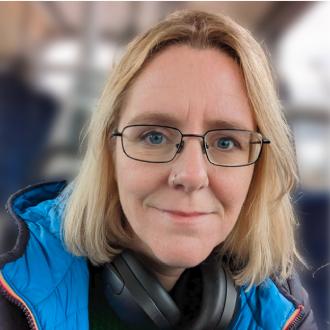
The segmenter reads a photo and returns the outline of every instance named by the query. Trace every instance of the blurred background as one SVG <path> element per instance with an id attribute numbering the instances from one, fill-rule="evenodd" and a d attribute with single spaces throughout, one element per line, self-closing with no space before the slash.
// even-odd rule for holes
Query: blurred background
<path id="1" fill-rule="evenodd" d="M 329 263 L 329 239 L 330 149 L 330 2 L 262 2 L 226 2 L 166 2 L 43 2 L 0 2 L 0 199 L 1 213 L 9 195 L 24 186 L 45 180 L 72 179 L 78 170 L 82 155 L 80 151 L 80 132 L 96 106 L 107 76 L 131 39 L 177 9 L 197 9 L 226 14 L 251 31 L 267 50 L 273 66 L 279 92 L 287 119 L 294 133 L 301 183 L 294 199 L 300 222 L 299 242 L 302 252 L 310 266 L 310 270 L 303 272 L 302 278 L 310 293 L 312 305 L 321 329 L 330 328 L 329 315 L 329 267 L 325 266 Z"/>

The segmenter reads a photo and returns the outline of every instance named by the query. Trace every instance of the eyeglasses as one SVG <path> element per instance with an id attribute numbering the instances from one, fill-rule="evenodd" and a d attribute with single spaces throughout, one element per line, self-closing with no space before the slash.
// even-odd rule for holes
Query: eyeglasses
<path id="1" fill-rule="evenodd" d="M 114 131 L 111 135 L 111 139 L 120 135 L 123 151 L 128 157 L 138 161 L 154 163 L 164 163 L 172 161 L 177 154 L 181 152 L 184 146 L 184 137 L 196 137 L 204 139 L 201 143 L 202 151 L 208 157 L 209 162 L 217 166 L 232 167 L 238 167 L 250 165 L 256 162 L 260 156 L 263 144 L 269 144 L 270 141 L 257 132 L 239 129 L 215 129 L 207 131 L 204 135 L 190 134 L 182 134 L 180 130 L 174 127 L 158 125 L 130 125 L 123 128 L 122 132 Z"/>

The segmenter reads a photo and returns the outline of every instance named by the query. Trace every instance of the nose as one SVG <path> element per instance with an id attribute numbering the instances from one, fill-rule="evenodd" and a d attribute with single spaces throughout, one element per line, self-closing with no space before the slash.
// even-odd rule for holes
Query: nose
<path id="1" fill-rule="evenodd" d="M 172 166 L 171 172 L 168 180 L 170 186 L 176 189 L 183 189 L 187 193 L 207 187 L 209 183 L 208 172 L 207 173 L 208 161 L 204 152 L 203 154 L 203 149 L 202 142 L 198 139 L 189 138 L 184 141 L 184 145 L 180 153 L 177 154 L 176 157 L 171 164 Z"/>

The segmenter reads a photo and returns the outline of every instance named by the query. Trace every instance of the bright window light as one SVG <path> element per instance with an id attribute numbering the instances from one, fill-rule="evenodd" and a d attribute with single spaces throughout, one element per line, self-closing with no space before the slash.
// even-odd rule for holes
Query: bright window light
<path id="1" fill-rule="evenodd" d="M 51 44 L 46 48 L 44 53 L 41 55 L 41 59 L 44 65 L 56 66 L 60 67 L 61 66 L 76 66 L 79 60 L 80 48 L 79 44 L 77 40 L 60 40 L 62 41 L 55 42 Z"/>
<path id="2" fill-rule="evenodd" d="M 330 104 L 330 39 L 329 35 L 330 31 L 330 2 L 316 2 L 288 31 L 279 42 L 277 55 L 279 72 L 286 83 L 288 89 L 290 100 L 294 105 L 313 105 L 322 106 Z"/>

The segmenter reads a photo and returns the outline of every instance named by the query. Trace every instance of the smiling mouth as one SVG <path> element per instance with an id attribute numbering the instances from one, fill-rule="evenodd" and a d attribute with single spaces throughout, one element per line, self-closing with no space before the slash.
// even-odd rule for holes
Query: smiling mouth
<path id="1" fill-rule="evenodd" d="M 161 210 L 162 212 L 166 212 L 171 214 L 183 217 L 194 217 L 210 214 L 210 213 L 193 212 L 188 213 L 180 211 L 172 210 Z"/>
<path id="2" fill-rule="evenodd" d="M 170 216 L 170 218 L 176 222 L 183 223 L 190 223 L 197 222 L 205 219 L 204 218 L 204 217 L 213 214 L 213 212 L 186 212 L 175 210 L 168 210 L 156 208 L 155 209 L 164 214 L 166 214 Z"/>

